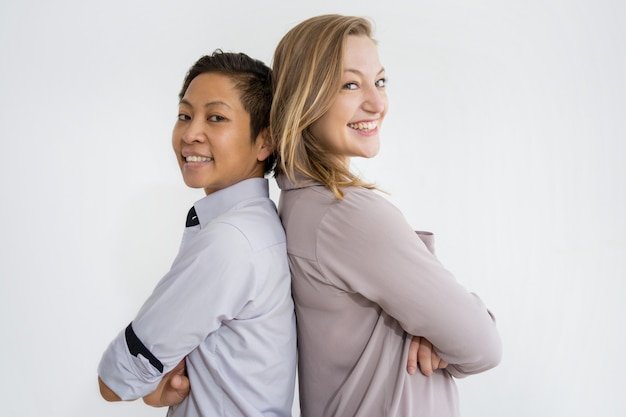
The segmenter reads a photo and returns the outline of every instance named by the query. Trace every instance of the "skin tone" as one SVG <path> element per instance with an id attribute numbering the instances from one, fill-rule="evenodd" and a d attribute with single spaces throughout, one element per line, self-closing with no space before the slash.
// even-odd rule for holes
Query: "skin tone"
<path id="1" fill-rule="evenodd" d="M 266 141 L 266 131 L 261 132 L 253 144 L 250 138 L 250 116 L 241 103 L 239 94 L 230 78 L 224 75 L 215 73 L 202 73 L 192 80 L 179 105 L 179 115 L 172 134 L 172 144 L 186 185 L 193 188 L 203 188 L 207 195 L 249 178 L 263 177 L 264 171 L 263 161 L 271 154 L 271 148 Z"/>
<path id="2" fill-rule="evenodd" d="M 328 111 L 309 127 L 315 138 L 323 144 L 328 151 L 341 160 L 348 166 L 352 157 L 361 157 L 370 158 L 377 155 L 380 147 L 380 129 L 388 108 L 388 101 L 385 89 L 385 72 L 380 62 L 376 44 L 366 35 L 352 35 L 347 38 L 344 53 L 344 70 L 342 76 L 342 87 Z M 414 336 L 411 341 L 407 363 L 407 373 L 414 374 L 419 366 L 421 372 L 426 376 L 430 376 L 435 370 L 447 367 L 448 363 L 440 358 L 429 341 L 422 337 Z"/>
<path id="3" fill-rule="evenodd" d="M 164 376 L 161 382 L 155 391 L 144 398 L 144 402 L 149 405 L 157 407 L 169 406 L 179 404 L 189 394 L 190 386 L 189 380 L 185 374 L 184 359 L 174 370 Z M 431 344 L 427 339 L 415 336 L 412 339 L 409 350 L 407 365 L 407 372 L 412 375 L 416 373 L 419 365 L 420 371 L 426 376 L 430 376 L 437 369 L 444 369 L 448 364 L 437 355 Z"/>
<path id="4" fill-rule="evenodd" d="M 263 131 L 255 138 L 255 142 L 251 142 L 250 116 L 240 101 L 240 94 L 229 77 L 215 73 L 202 73 L 192 80 L 179 105 L 179 113 L 172 135 L 172 144 L 186 185 L 193 188 L 203 188 L 207 195 L 225 188 L 247 179 L 264 177 L 264 162 L 273 152 L 267 137 L 267 131 Z M 173 370 L 164 375 L 156 390 L 143 399 L 146 404 L 157 407 L 179 404 L 190 392 L 190 383 L 186 375 L 184 358 Z M 98 377 L 101 396 L 108 401 L 121 401 L 119 397 Z"/>
<path id="5" fill-rule="evenodd" d="M 190 383 L 185 371 L 186 371 L 186 366 L 184 358 L 172 371 L 164 375 L 156 390 L 143 398 L 145 404 L 155 407 L 169 406 L 179 404 L 190 393 Z"/>
<path id="6" fill-rule="evenodd" d="M 311 132 L 329 151 L 348 165 L 352 156 L 370 158 L 377 155 L 380 147 L 380 139 L 379 132 L 388 108 L 388 103 L 385 87 L 385 72 L 379 60 L 376 45 L 368 36 L 348 36 L 344 56 L 344 70 L 342 76 L 342 87 L 328 111 L 319 119 L 310 126 Z"/>
<path id="7" fill-rule="evenodd" d="M 164 375 L 157 388 L 150 394 L 142 398 L 147 405 L 155 407 L 169 406 L 179 404 L 190 393 L 190 382 L 186 374 L 186 366 L 184 358 L 173 370 Z M 101 395 L 105 400 L 112 402 L 121 401 L 121 398 L 114 392 L 98 377 L 99 386 Z"/>
<path id="8" fill-rule="evenodd" d="M 348 165 L 352 156 L 371 158 L 378 154 L 380 143 L 379 131 L 388 108 L 388 103 L 385 88 L 384 70 L 380 63 L 376 46 L 368 36 L 348 36 L 344 59 L 345 68 L 341 90 L 328 112 L 309 127 L 313 135 L 325 145 L 328 151 Z M 166 374 L 155 392 L 144 398 L 145 403 L 154 406 L 168 406 L 180 403 L 189 392 L 189 381 L 184 373 L 184 360 L 176 370 Z M 447 367 L 448 363 L 440 358 L 431 343 L 423 337 L 414 336 L 410 344 L 406 369 L 409 374 L 416 374 L 418 367 L 424 376 L 430 376 L 435 370 Z M 190 180 L 198 177 L 190 174 Z M 170 378 L 171 373 L 175 374 Z"/>
<path id="9" fill-rule="evenodd" d="M 342 76 L 342 89 L 326 114 L 309 127 L 313 135 L 325 145 L 328 150 L 348 165 L 352 156 L 371 158 L 378 154 L 380 143 L 379 131 L 388 108 L 388 102 L 385 90 L 384 69 L 380 63 L 376 46 L 368 36 L 348 36 L 344 58 L 345 70 Z M 430 376 L 435 370 L 445 368 L 448 364 L 438 356 L 431 343 L 425 338 L 414 336 L 410 344 L 406 369 L 409 374 L 415 374 L 418 368 L 426 376 Z M 169 380 L 166 375 L 155 392 L 150 394 L 150 400 L 143 399 L 148 405 L 163 406 L 178 404 L 188 392 L 189 382 L 182 372 Z"/>
<path id="10" fill-rule="evenodd" d="M 409 349 L 407 365 L 407 372 L 412 375 L 416 373 L 419 364 L 420 371 L 426 376 L 430 376 L 436 369 L 445 369 L 449 364 L 438 356 L 432 345 L 426 338 L 415 336 L 412 339 Z"/>
<path id="11" fill-rule="evenodd" d="M 98 380 L 100 392 L 101 396 L 107 401 L 121 401 L 121 398 L 114 392 L 102 381 L 100 377 L 98 377 Z"/>

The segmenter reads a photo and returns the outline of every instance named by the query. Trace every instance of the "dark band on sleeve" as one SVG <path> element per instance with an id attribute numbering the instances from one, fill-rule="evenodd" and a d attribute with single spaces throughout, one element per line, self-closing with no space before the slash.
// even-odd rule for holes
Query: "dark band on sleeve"
<path id="1" fill-rule="evenodd" d="M 140 354 L 146 358 L 154 368 L 156 368 L 159 372 L 163 372 L 163 365 L 147 348 L 136 335 L 132 327 L 132 321 L 127 327 L 125 333 L 126 342 L 128 347 L 131 354 L 136 357 Z"/>

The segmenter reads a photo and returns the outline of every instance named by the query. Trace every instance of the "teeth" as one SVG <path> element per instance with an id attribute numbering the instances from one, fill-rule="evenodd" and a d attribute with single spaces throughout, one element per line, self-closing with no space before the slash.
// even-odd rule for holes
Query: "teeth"
<path id="1" fill-rule="evenodd" d="M 213 160 L 213 158 L 201 156 L 191 155 L 192 156 L 188 156 L 185 158 L 186 162 L 208 162 Z"/>
<path id="2" fill-rule="evenodd" d="M 375 122 L 362 122 L 358 123 L 351 123 L 347 126 L 353 129 L 367 131 L 372 130 L 377 128 L 377 123 Z"/>

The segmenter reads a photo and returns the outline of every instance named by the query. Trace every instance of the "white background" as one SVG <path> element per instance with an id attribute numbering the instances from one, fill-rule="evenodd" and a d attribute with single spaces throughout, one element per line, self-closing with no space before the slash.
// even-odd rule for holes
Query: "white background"
<path id="1" fill-rule="evenodd" d="M 620 0 L 420 0 L 394 3 L 390 1 L 170 1 L 1 0 L 0 7 L 0 245 L 1 414 L 7 416 L 164 416 L 165 409 L 150 409 L 141 402 L 110 404 L 99 398 L 95 370 L 106 344 L 128 323 L 157 280 L 166 272 L 177 250 L 187 209 L 202 193 L 184 188 L 171 148 L 170 133 L 176 116 L 177 94 L 189 65 L 212 50 L 243 51 L 270 64 L 273 49 L 284 32 L 307 16 L 330 12 L 368 16 L 375 20 L 382 61 L 388 72 L 391 109 L 384 126 L 382 152 L 372 161 L 357 161 L 355 167 L 390 193 L 389 198 L 401 208 L 414 227 L 436 233 L 438 256 L 467 288 L 478 293 L 496 315 L 504 344 L 504 359 L 497 369 L 459 382 L 464 417 L 506 416 L 625 416 L 626 331 L 626 3 Z"/>

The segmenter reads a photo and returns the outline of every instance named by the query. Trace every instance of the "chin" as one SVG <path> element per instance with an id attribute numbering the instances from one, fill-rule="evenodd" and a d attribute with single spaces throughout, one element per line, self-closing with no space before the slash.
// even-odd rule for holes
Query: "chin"
<path id="1" fill-rule="evenodd" d="M 184 177 L 184 182 L 187 187 L 194 189 L 201 189 L 205 187 L 205 185 L 191 179 L 185 179 Z"/>
<path id="2" fill-rule="evenodd" d="M 380 147 L 376 147 L 375 149 L 371 149 L 365 150 L 361 156 L 368 159 L 372 158 L 378 155 Z"/>

